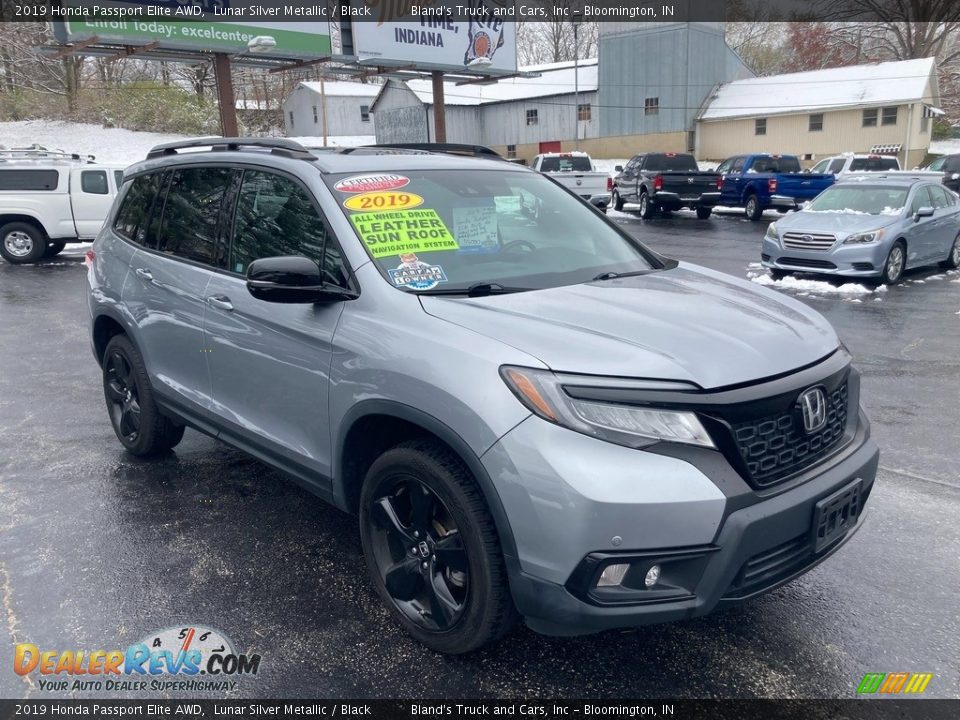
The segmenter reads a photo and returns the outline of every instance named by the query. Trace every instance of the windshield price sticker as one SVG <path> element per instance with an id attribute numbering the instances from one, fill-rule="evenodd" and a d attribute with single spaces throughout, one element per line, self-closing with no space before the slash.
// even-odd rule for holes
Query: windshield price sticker
<path id="1" fill-rule="evenodd" d="M 393 209 L 412 208 L 417 207 L 423 204 L 423 198 L 417 194 L 401 192 L 379 192 L 369 192 L 349 197 L 343 203 L 344 207 L 354 212 L 367 212 Z"/>
<path id="2" fill-rule="evenodd" d="M 372 257 L 377 258 L 393 255 L 438 251 L 459 250 L 459 245 L 434 209 L 415 209 L 395 211 L 360 213 L 349 216 L 351 221 Z"/>

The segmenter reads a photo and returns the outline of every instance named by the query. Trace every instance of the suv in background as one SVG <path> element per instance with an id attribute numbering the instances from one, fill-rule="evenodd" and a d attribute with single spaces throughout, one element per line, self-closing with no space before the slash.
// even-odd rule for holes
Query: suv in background
<path id="1" fill-rule="evenodd" d="M 960 154 L 942 155 L 935 159 L 922 169 L 924 170 L 943 173 L 943 177 L 942 182 L 946 187 L 956 193 L 960 193 Z"/>
<path id="2" fill-rule="evenodd" d="M 187 141 L 158 147 L 127 171 L 121 195 L 87 258 L 92 351 L 100 365 L 108 417 L 122 446 L 138 457 L 168 452 L 191 426 L 280 469 L 340 509 L 358 514 L 360 539 L 374 586 L 398 621 L 416 638 L 435 650 L 462 654 L 505 634 L 518 614 L 537 632 L 565 635 L 688 618 L 756 596 L 793 579 L 830 556 L 860 527 L 879 457 L 859 401 L 859 374 L 827 321 L 803 303 L 745 280 L 665 258 L 651 251 L 564 188 L 540 174 L 505 161 L 369 148 L 314 155 L 290 140 L 233 139 Z"/>
<path id="3" fill-rule="evenodd" d="M 98 235 L 122 180 L 123 166 L 95 164 L 92 158 L 35 148 L 21 150 L 0 150 L 0 256 L 12 264 L 32 263 L 59 254 L 69 242 L 90 242 Z"/>
<path id="4" fill-rule="evenodd" d="M 899 161 L 896 157 L 873 154 L 862 154 L 846 153 L 841 155 L 825 158 L 811 168 L 809 173 L 827 173 L 840 176 L 850 172 L 868 172 L 897 171 L 901 170 Z"/>

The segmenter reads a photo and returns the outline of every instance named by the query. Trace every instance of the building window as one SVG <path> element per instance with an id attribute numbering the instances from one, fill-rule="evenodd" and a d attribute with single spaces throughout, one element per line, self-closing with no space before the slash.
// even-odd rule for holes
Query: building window
<path id="1" fill-rule="evenodd" d="M 507 147 L 507 159 L 514 159 L 517 157 L 516 146 L 515 144 L 509 144 L 505 147 Z"/>
<path id="2" fill-rule="evenodd" d="M 590 102 L 585 104 L 578 104 L 577 109 L 577 115 L 578 121 L 591 121 L 591 106 Z"/>
<path id="3" fill-rule="evenodd" d="M 370 118 L 369 105 L 361 105 L 360 108 L 361 122 L 369 122 Z"/>
<path id="4" fill-rule="evenodd" d="M 929 129 L 929 119 L 926 115 L 922 115 L 921 119 L 920 130 L 921 133 L 927 133 Z"/>
<path id="5" fill-rule="evenodd" d="M 884 107 L 882 110 L 882 117 L 881 124 L 885 126 L 893 125 L 897 125 L 897 117 L 898 109 L 895 105 L 894 107 Z"/>
<path id="6" fill-rule="evenodd" d="M 659 97 L 649 97 L 644 99 L 644 109 L 647 116 L 659 114 Z"/>
<path id="7" fill-rule="evenodd" d="M 312 108 L 313 112 L 313 120 L 314 124 L 318 124 L 318 110 L 317 106 L 313 106 Z"/>
<path id="8" fill-rule="evenodd" d="M 823 113 L 818 113 L 816 114 L 811 114 L 809 117 L 809 126 L 808 128 L 810 132 L 818 132 L 823 130 Z"/>
<path id="9" fill-rule="evenodd" d="M 526 109 L 526 125 L 529 126 L 538 125 L 538 109 Z"/>
<path id="10" fill-rule="evenodd" d="M 877 127 L 878 113 L 877 109 L 868 109 L 863 111 L 862 127 Z"/>
<path id="11" fill-rule="evenodd" d="M 288 112 L 288 114 L 290 127 L 293 128 L 294 126 L 294 114 L 292 110 Z"/>
<path id="12" fill-rule="evenodd" d="M 755 120 L 755 135 L 766 135 L 767 127 L 767 118 L 759 118 Z"/>

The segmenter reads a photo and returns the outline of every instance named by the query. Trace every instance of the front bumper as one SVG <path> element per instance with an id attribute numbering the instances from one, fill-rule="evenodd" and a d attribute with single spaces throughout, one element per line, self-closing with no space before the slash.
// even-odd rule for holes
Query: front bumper
<path id="1" fill-rule="evenodd" d="M 660 191 L 654 193 L 651 197 L 652 202 L 659 206 L 666 207 L 712 207 L 718 204 L 720 200 L 720 192 L 712 192 L 687 195 L 681 193 Z"/>
<path id="2" fill-rule="evenodd" d="M 835 244 L 830 250 L 824 251 L 803 250 L 783 247 L 780 242 L 765 237 L 762 243 L 761 262 L 764 267 L 790 272 L 804 272 L 855 277 L 876 277 L 881 274 L 889 248 L 882 243 L 863 245 L 851 245 Z"/>

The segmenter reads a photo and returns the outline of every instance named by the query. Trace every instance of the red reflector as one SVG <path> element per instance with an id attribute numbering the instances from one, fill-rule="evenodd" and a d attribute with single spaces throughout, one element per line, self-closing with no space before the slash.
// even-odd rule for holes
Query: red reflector
<path id="1" fill-rule="evenodd" d="M 608 177 L 607 180 L 606 190 L 609 192 L 612 191 L 613 187 L 613 179 L 610 177 Z"/>
<path id="2" fill-rule="evenodd" d="M 96 256 L 94 251 L 92 249 L 85 252 L 85 257 L 84 264 L 89 267 L 92 266 Z"/>
<path id="3" fill-rule="evenodd" d="M 662 176 L 657 175 L 654 179 L 654 191 L 660 191 L 663 186 L 663 180 Z"/>
<path id="4" fill-rule="evenodd" d="M 718 178 L 716 185 L 718 190 L 722 190 L 724 181 L 722 176 Z"/>
<path id="5" fill-rule="evenodd" d="M 677 154 L 672 152 L 669 152 L 665 153 L 665 156 L 670 157 L 675 157 L 676 155 Z"/>
<path id="6" fill-rule="evenodd" d="M 776 191 L 777 187 L 777 178 L 769 178 L 768 181 L 768 190 L 772 193 Z"/>

